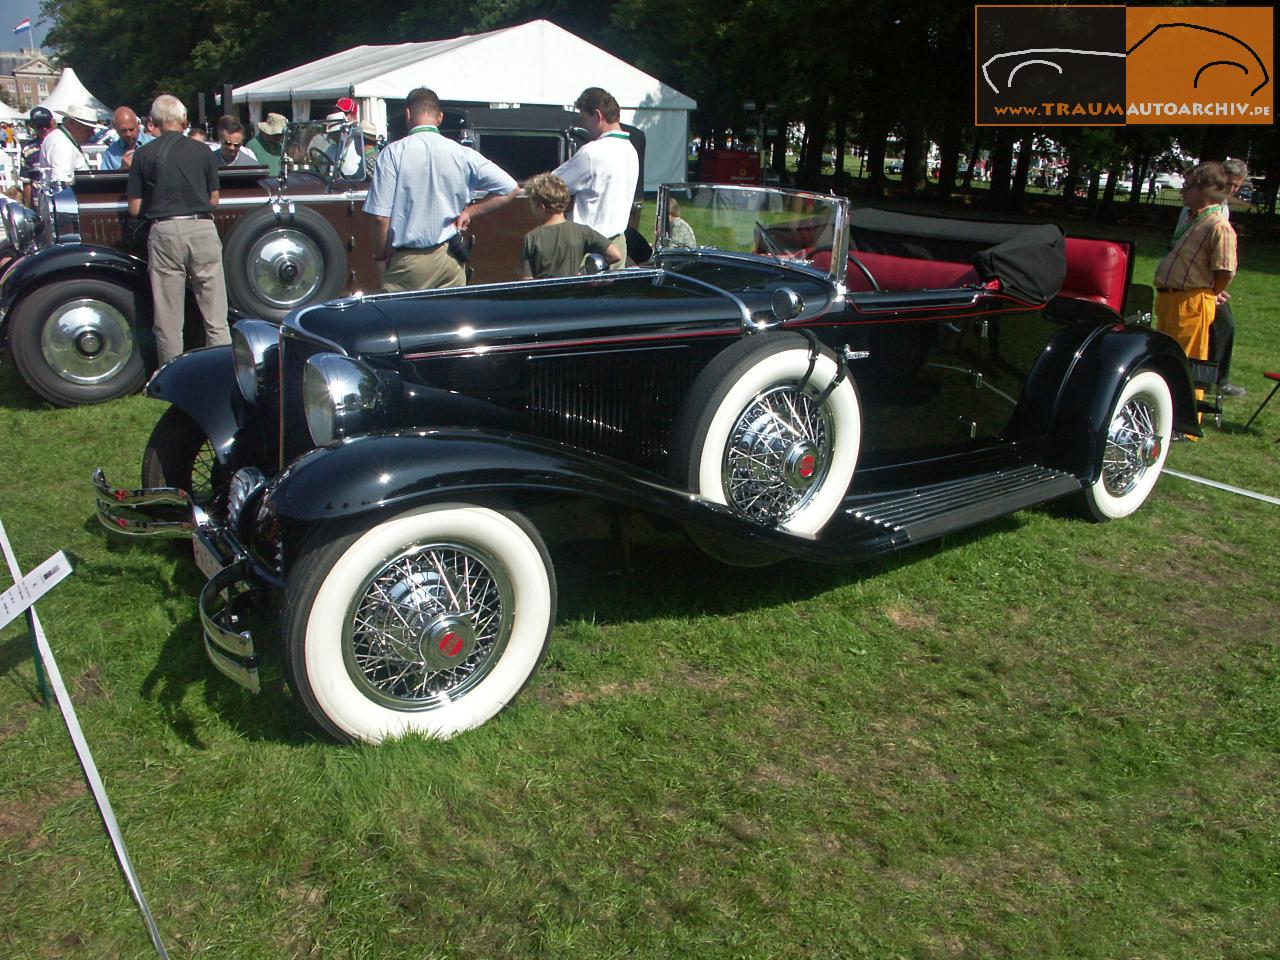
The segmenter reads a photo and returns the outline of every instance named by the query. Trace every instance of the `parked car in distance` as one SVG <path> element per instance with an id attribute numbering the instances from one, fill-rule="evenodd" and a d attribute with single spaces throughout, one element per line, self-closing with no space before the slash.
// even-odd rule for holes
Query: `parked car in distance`
<path id="1" fill-rule="evenodd" d="M 5 212 L 6 244 L 21 254 L 0 279 L 0 345 L 6 346 L 24 380 L 43 398 L 59 406 L 103 402 L 138 390 L 155 365 L 144 226 L 127 215 L 124 172 L 95 172 L 78 175 L 74 187 L 40 195 L 37 211 L 9 202 Z M 358 123 L 335 130 L 322 121 L 291 123 L 286 131 L 281 177 L 268 177 L 265 168 L 224 168 L 221 172 L 221 201 L 213 217 L 224 245 L 224 264 L 232 319 L 244 317 L 280 320 L 291 310 L 343 295 L 379 289 L 381 278 L 372 257 L 368 217 L 362 212 L 368 184 L 364 164 L 334 166 L 332 156 L 360 156 L 365 146 Z M 559 164 L 577 148 L 576 113 L 543 108 L 505 110 L 450 106 L 441 131 L 483 152 L 519 180 Z M 522 236 L 536 225 L 526 203 L 513 203 L 475 221 L 468 237 L 471 246 L 470 283 L 514 280 Z M 186 310 L 192 334 L 199 336 L 194 300 Z M 634 140 L 643 152 L 642 134 Z"/>
<path id="2" fill-rule="evenodd" d="M 287 683 L 321 728 L 336 738 L 374 741 L 412 731 L 443 738 L 481 724 L 505 706 L 530 680 L 547 646 L 556 608 L 555 547 L 588 531 L 624 531 L 635 514 L 654 518 L 725 562 L 751 567 L 795 557 L 842 564 L 903 548 L 1045 501 L 1070 498 L 1087 518 L 1103 521 L 1132 514 L 1153 491 L 1173 431 L 1199 432 L 1187 359 L 1172 338 L 1121 319 L 1134 256 L 1130 243 L 1064 238 L 1056 226 L 960 221 L 849 209 L 843 198 L 756 186 L 693 185 L 680 189 L 683 243 L 672 242 L 663 187 L 653 268 L 449 290 L 349 298 L 291 313 L 280 325 L 252 319 L 236 324 L 232 346 L 195 351 L 168 363 L 148 384 L 148 394 L 169 404 L 142 456 L 143 490 L 121 489 L 96 473 L 99 517 L 109 529 L 131 534 L 192 536 L 195 562 L 208 578 L 198 600 L 206 651 L 219 671 L 256 690 L 260 654 L 278 650 Z M 245 627 L 248 609 L 274 596 L 282 613 L 271 642 Z"/>

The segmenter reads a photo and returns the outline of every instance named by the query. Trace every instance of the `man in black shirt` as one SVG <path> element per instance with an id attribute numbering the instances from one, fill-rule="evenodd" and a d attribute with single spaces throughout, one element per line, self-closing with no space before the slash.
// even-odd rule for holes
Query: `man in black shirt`
<path id="1" fill-rule="evenodd" d="M 219 178 L 216 158 L 206 143 L 187 139 L 183 134 L 187 124 L 187 109 L 176 97 L 166 94 L 155 99 L 150 115 L 160 128 L 160 136 L 136 150 L 129 173 L 126 195 L 131 216 L 143 216 L 150 224 L 148 251 L 154 315 L 153 326 L 160 363 L 184 352 L 183 336 L 185 291 L 189 279 L 203 318 L 207 345 L 229 344 L 226 289 L 222 265 L 222 247 L 211 215 L 219 200 Z"/>

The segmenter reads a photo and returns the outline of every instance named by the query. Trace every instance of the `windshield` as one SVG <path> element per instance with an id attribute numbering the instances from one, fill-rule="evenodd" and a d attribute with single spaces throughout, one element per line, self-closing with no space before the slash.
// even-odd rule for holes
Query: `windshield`
<path id="1" fill-rule="evenodd" d="M 844 198 L 768 187 L 700 184 L 670 184 L 660 187 L 655 248 L 659 251 L 696 250 L 719 250 L 760 255 L 811 267 L 839 282 L 844 277 L 836 272 L 844 263 L 832 264 L 831 249 L 843 249 L 847 243 L 847 202 Z"/>
<path id="2" fill-rule="evenodd" d="M 284 161 L 290 171 L 309 171 L 326 178 L 331 177 L 352 180 L 364 179 L 366 165 L 364 159 L 365 148 L 362 133 L 358 125 L 351 123 L 337 123 L 322 121 L 309 121 L 288 124 L 284 145 Z"/>

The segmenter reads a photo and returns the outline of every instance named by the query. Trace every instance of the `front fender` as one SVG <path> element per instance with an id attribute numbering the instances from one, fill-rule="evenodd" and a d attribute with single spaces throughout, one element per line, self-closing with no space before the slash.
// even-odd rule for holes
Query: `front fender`
<path id="1" fill-rule="evenodd" d="M 439 430 L 365 435 L 305 453 L 271 482 L 259 513 L 258 537 L 285 529 L 292 531 L 285 561 L 310 529 L 322 523 L 366 515 L 372 519 L 436 502 L 462 502 L 523 507 L 537 502 L 568 497 L 587 498 L 698 525 L 747 545 L 796 553 L 796 538 L 738 519 L 725 508 L 637 472 L 633 467 L 537 438 L 484 430 Z M 254 550 L 262 556 L 278 556 L 277 544 L 257 543 Z"/>
<path id="2" fill-rule="evenodd" d="M 92 278 L 120 284 L 145 295 L 148 300 L 150 290 L 147 263 L 108 247 L 82 243 L 67 243 L 53 245 L 21 257 L 0 277 L 0 324 L 6 319 L 17 304 L 28 294 L 50 282 L 69 279 Z"/>
<path id="3" fill-rule="evenodd" d="M 1140 369 L 1152 369 L 1164 376 L 1171 393 L 1174 411 L 1173 431 L 1200 435 L 1200 430 L 1189 364 L 1179 344 L 1167 335 L 1152 329 L 1117 324 L 1103 329 L 1083 343 L 1070 362 L 1051 415 L 1050 465 L 1065 469 L 1092 482 L 1099 476 L 1111 412 L 1125 383 Z"/>
<path id="4" fill-rule="evenodd" d="M 254 426 L 262 417 L 247 417 L 247 405 L 236 383 L 231 346 L 225 345 L 192 350 L 168 361 L 151 378 L 144 390 L 147 396 L 165 401 L 182 410 L 198 424 L 212 443 L 219 461 L 233 470 L 248 464 L 265 466 L 268 459 L 267 441 L 263 433 Z"/>

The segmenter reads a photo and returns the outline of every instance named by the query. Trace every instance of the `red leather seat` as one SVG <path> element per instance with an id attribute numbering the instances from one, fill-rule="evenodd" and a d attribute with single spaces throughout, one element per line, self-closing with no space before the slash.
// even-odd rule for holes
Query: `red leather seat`
<path id="1" fill-rule="evenodd" d="M 1084 238 L 1066 237 L 1067 270 L 1061 293 L 1066 296 L 1089 300 L 1107 305 L 1118 313 L 1122 311 L 1125 299 L 1128 263 L 1126 246 L 1115 242 Z"/>

